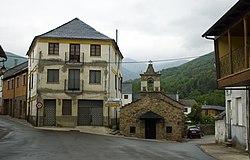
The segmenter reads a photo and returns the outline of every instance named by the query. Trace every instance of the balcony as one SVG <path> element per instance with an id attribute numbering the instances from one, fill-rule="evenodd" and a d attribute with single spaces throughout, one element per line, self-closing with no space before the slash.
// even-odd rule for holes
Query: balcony
<path id="1" fill-rule="evenodd" d="M 75 79 L 75 81 L 71 81 L 67 79 L 65 79 L 64 86 L 64 91 L 67 93 L 74 93 L 78 94 L 83 92 L 84 84 L 84 80 L 80 80 L 76 81 Z"/>
<path id="2" fill-rule="evenodd" d="M 65 63 L 68 65 L 83 65 L 84 61 L 84 53 L 80 53 L 79 55 L 73 55 L 68 52 L 65 52 Z"/>
<path id="3" fill-rule="evenodd" d="M 216 68 L 218 69 L 220 74 L 219 73 L 218 86 L 220 87 L 231 86 L 235 86 L 246 85 L 247 81 L 249 81 L 250 77 L 250 69 L 248 65 L 246 68 L 245 63 L 245 56 L 244 47 L 239 47 L 241 48 L 234 49 L 231 54 L 231 57 L 232 61 L 230 64 L 230 57 L 229 53 L 219 58 L 219 64 L 220 68 Z M 250 52 L 250 46 L 248 46 L 248 55 Z M 250 55 L 248 56 L 249 57 L 250 57 Z M 230 65 L 231 63 L 231 67 Z"/>

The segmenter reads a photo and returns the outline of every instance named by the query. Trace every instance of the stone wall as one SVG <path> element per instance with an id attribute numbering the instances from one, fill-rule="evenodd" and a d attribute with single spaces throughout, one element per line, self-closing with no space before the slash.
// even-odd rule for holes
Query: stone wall
<path id="1" fill-rule="evenodd" d="M 163 95 L 164 94 L 153 92 L 155 93 L 142 93 L 141 99 L 123 107 L 120 112 L 120 131 L 122 135 L 136 137 L 145 138 L 145 121 L 139 119 L 140 116 L 149 111 L 151 111 L 165 118 L 156 122 L 156 139 L 164 139 L 172 141 L 177 141 L 181 140 L 183 135 L 184 129 L 184 107 L 177 102 Z M 172 133 L 166 133 L 166 127 L 172 127 Z M 130 133 L 130 127 L 135 127 L 135 133 Z"/>

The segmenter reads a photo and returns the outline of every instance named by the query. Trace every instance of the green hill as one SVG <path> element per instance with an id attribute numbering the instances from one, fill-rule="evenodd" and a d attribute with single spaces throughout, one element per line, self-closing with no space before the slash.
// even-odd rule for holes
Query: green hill
<path id="1" fill-rule="evenodd" d="M 209 54 L 202 56 L 180 66 L 167 69 L 163 69 L 161 72 L 161 89 L 164 93 L 168 94 L 172 94 L 179 93 L 180 98 L 187 99 L 194 99 L 198 102 L 203 104 L 216 105 L 224 106 L 224 90 L 216 90 L 216 71 L 214 65 L 215 59 L 214 52 L 209 53 Z M 132 81 L 133 85 L 133 92 L 137 94 L 140 90 L 140 79 L 135 79 L 137 80 Z"/>

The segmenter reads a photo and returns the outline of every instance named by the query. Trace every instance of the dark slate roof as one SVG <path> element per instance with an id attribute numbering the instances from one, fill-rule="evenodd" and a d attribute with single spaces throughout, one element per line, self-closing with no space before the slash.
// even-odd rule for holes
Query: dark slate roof
<path id="1" fill-rule="evenodd" d="M 133 93 L 132 96 L 132 101 L 134 101 L 139 100 L 141 96 L 140 93 Z"/>
<path id="2" fill-rule="evenodd" d="M 1 46 L 0 44 L 0 57 L 3 58 L 7 59 L 7 57 L 4 51 Z"/>
<path id="3" fill-rule="evenodd" d="M 157 120 L 158 118 L 158 120 L 163 119 L 163 117 L 151 111 L 149 111 L 143 114 L 139 117 L 140 120 L 153 119 Z"/>
<path id="4" fill-rule="evenodd" d="M 48 38 L 60 38 L 79 39 L 87 39 L 104 40 L 112 40 L 112 39 L 105 35 L 97 31 L 93 28 L 79 19 L 77 18 L 74 19 L 50 31 L 39 36 L 37 37 Z"/>
<path id="5" fill-rule="evenodd" d="M 132 94 L 132 83 L 123 83 L 122 86 L 122 94 Z"/>
<path id="6" fill-rule="evenodd" d="M 177 94 L 166 94 L 166 96 L 176 101 L 177 101 Z"/>
<path id="7" fill-rule="evenodd" d="M 180 99 L 179 102 L 185 106 L 189 107 L 193 107 L 191 106 L 197 103 L 194 99 L 193 99 Z"/>
<path id="8" fill-rule="evenodd" d="M 123 57 L 122 53 L 121 53 L 119 48 L 117 44 L 114 39 L 112 39 L 105 35 L 97 31 L 92 27 L 85 23 L 79 19 L 78 18 L 74 18 L 74 19 L 54 29 L 43 34 L 37 36 L 33 39 L 32 44 L 31 44 L 27 53 L 28 56 L 37 38 L 46 38 L 65 39 L 71 39 L 90 40 L 98 40 L 111 41 L 114 45 L 114 46 L 120 55 Z"/>
<path id="9" fill-rule="evenodd" d="M 224 111 L 225 109 L 225 107 L 220 106 L 206 105 L 202 105 L 202 109 L 205 110 L 215 110 Z"/>
<path id="10" fill-rule="evenodd" d="M 9 69 L 5 72 L 3 76 L 3 80 L 6 79 L 7 79 L 16 75 L 26 70 L 28 70 L 28 61 L 25 62 L 20 64 L 14 67 Z"/>
<path id="11" fill-rule="evenodd" d="M 210 28 L 202 35 L 202 37 L 211 36 L 219 36 L 236 22 L 249 11 L 250 11 L 250 1 L 248 0 L 240 0 L 226 13 Z"/>

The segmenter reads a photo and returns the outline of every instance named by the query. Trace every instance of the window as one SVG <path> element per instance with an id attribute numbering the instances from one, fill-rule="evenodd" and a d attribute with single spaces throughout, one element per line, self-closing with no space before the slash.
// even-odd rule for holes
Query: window
<path id="1" fill-rule="evenodd" d="M 10 90 L 10 80 L 8 80 L 7 83 L 7 89 Z"/>
<path id="2" fill-rule="evenodd" d="M 143 87 L 143 91 L 146 91 L 146 87 Z"/>
<path id="3" fill-rule="evenodd" d="M 50 83 L 59 83 L 59 69 L 48 69 L 47 72 L 47 82 Z"/>
<path id="4" fill-rule="evenodd" d="M 117 89 L 117 75 L 115 75 L 115 83 L 114 86 L 115 84 L 115 89 Z"/>
<path id="5" fill-rule="evenodd" d="M 184 112 L 188 112 L 188 108 L 185 107 L 184 110 Z"/>
<path id="6" fill-rule="evenodd" d="M 11 79 L 11 89 L 15 88 L 14 87 L 14 79 Z"/>
<path id="7" fill-rule="evenodd" d="M 30 89 L 34 88 L 33 87 L 33 74 L 31 74 L 30 79 Z"/>
<path id="8" fill-rule="evenodd" d="M 90 47 L 90 56 L 101 56 L 101 45 L 97 45 L 91 44 Z"/>
<path id="9" fill-rule="evenodd" d="M 100 84 L 101 82 L 101 71 L 99 70 L 90 70 L 90 72 L 89 77 L 90 75 L 89 79 L 89 83 L 96 83 Z"/>
<path id="10" fill-rule="evenodd" d="M 20 87 L 19 86 L 19 77 L 16 77 L 16 88 Z"/>
<path id="11" fill-rule="evenodd" d="M 72 113 L 72 100 L 69 100 L 63 99 L 62 111 L 62 115 L 71 115 Z"/>
<path id="12" fill-rule="evenodd" d="M 166 129 L 166 133 L 172 133 L 172 126 L 167 126 Z"/>
<path id="13" fill-rule="evenodd" d="M 23 74 L 22 79 L 22 85 L 25 86 L 26 84 L 26 74 Z"/>
<path id="14" fill-rule="evenodd" d="M 118 81 L 118 90 L 121 91 L 122 89 L 122 77 L 120 76 L 121 77 Z"/>
<path id="15" fill-rule="evenodd" d="M 80 44 L 70 44 L 70 61 L 73 62 L 80 62 Z"/>
<path id="16" fill-rule="evenodd" d="M 48 54 L 55 55 L 59 55 L 59 43 L 49 43 Z"/>
<path id="17" fill-rule="evenodd" d="M 71 90 L 80 90 L 80 69 L 69 69 L 69 74 L 68 81 L 69 79 L 68 85 L 68 89 Z"/>
<path id="18" fill-rule="evenodd" d="M 130 127 L 130 133 L 136 133 L 136 128 L 134 127 Z"/>
<path id="19" fill-rule="evenodd" d="M 128 95 L 124 95 L 124 99 L 128 99 Z"/>
<path id="20" fill-rule="evenodd" d="M 241 98 L 236 98 L 236 125 L 244 125 L 244 117 L 246 117 L 242 114 L 244 113 L 243 110 Z"/>

